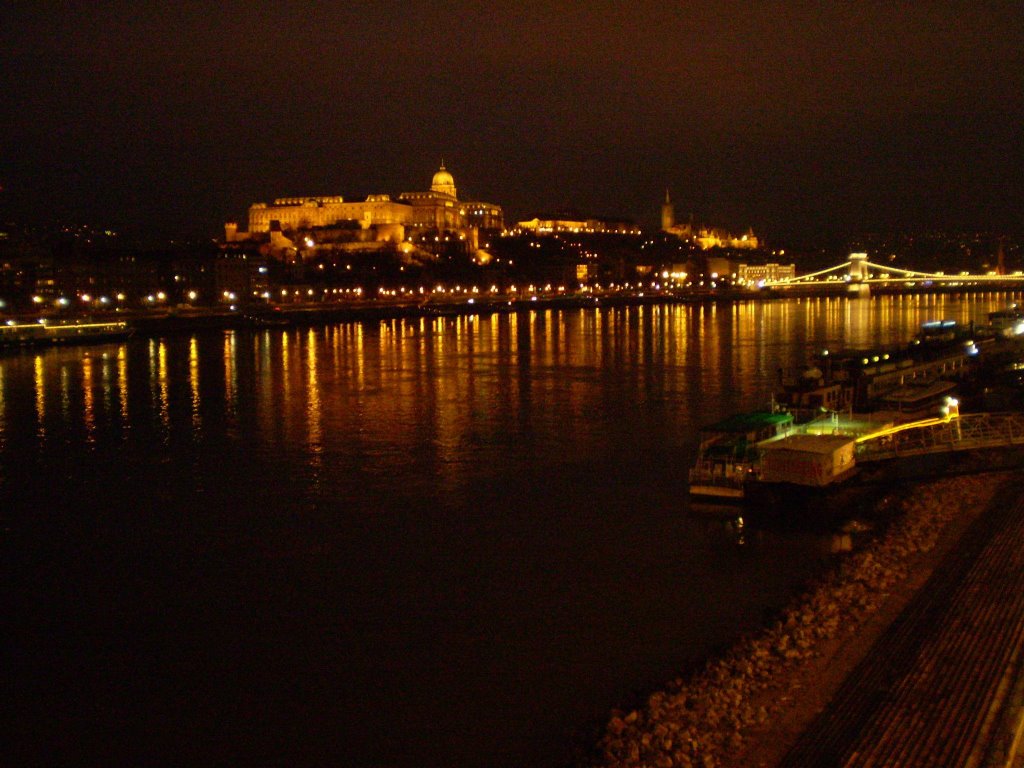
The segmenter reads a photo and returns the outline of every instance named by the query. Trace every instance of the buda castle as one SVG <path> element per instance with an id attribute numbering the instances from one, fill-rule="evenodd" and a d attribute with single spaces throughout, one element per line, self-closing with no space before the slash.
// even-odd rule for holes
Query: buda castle
<path id="1" fill-rule="evenodd" d="M 477 249 L 480 231 L 501 231 L 504 225 L 502 207 L 492 203 L 459 200 L 454 180 L 443 164 L 433 176 L 429 190 L 418 192 L 403 192 L 395 200 L 389 194 L 375 194 L 357 199 L 346 199 L 340 196 L 277 198 L 271 204 L 257 203 L 250 206 L 248 214 L 248 231 L 242 233 L 235 222 L 225 224 L 226 242 L 267 241 L 271 252 L 295 251 L 298 233 L 307 236 L 302 240 L 308 244 L 320 239 L 308 235 L 319 229 L 337 247 L 365 250 L 416 240 L 419 235 L 453 233 L 470 248 Z"/>

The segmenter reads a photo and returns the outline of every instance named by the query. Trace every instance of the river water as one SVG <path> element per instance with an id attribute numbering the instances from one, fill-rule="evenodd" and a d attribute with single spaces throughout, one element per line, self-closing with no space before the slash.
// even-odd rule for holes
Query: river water
<path id="1" fill-rule="evenodd" d="M 196 763 L 385 766 L 563 766 L 613 706 L 622 705 L 760 623 L 823 564 L 823 542 L 806 535 L 745 535 L 689 510 L 685 483 L 699 425 L 766 403 L 779 370 L 803 363 L 809 349 L 903 343 L 928 319 L 979 320 L 1011 299 L 1003 294 L 653 306 L 342 324 L 306 329 L 210 332 L 98 346 L 11 353 L 0 357 L 0 520 L 2 524 L 4 705 L 9 758 L 24 764 Z"/>

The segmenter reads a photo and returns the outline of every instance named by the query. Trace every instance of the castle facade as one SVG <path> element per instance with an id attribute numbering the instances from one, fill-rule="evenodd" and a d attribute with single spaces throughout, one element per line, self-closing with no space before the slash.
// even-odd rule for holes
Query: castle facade
<path id="1" fill-rule="evenodd" d="M 471 242 L 476 242 L 480 230 L 502 231 L 504 225 L 502 208 L 496 204 L 479 201 L 459 201 L 453 176 L 442 165 L 433 176 L 430 189 L 420 192 L 404 192 L 394 199 L 388 194 L 375 194 L 352 200 L 337 196 L 277 198 L 271 203 L 256 203 L 250 206 L 248 213 L 248 230 L 242 233 L 235 222 L 225 224 L 225 241 L 232 242 L 269 239 L 272 246 L 287 248 L 293 233 L 305 233 L 318 229 L 342 230 L 352 232 L 353 243 L 399 243 L 411 239 L 415 234 L 430 231 L 454 233 Z"/>

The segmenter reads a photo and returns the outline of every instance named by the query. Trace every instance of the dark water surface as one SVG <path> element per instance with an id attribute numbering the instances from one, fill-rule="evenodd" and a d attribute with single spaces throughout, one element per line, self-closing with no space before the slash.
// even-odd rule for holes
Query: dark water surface
<path id="1" fill-rule="evenodd" d="M 194 763 L 385 766 L 559 766 L 607 711 L 764 620 L 822 563 L 822 543 L 806 536 L 734 537 L 720 524 L 689 514 L 685 480 L 699 425 L 766 402 L 778 370 L 802 363 L 810 347 L 903 343 L 927 319 L 978 320 L 1009 301 L 1007 294 L 990 296 L 804 300 L 698 306 L 646 307 L 339 325 L 311 329 L 213 333 L 93 347 L 14 353 L 0 357 L 0 547 L 5 602 L 3 636 L 5 753 L 12 764 Z"/>

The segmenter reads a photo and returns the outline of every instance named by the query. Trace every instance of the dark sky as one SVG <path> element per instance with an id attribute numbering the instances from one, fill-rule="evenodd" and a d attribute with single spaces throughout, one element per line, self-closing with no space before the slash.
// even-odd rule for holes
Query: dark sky
<path id="1" fill-rule="evenodd" d="M 180 234 L 218 234 L 227 218 L 243 221 L 249 203 L 287 195 L 393 193 L 426 188 L 442 156 L 458 183 L 460 196 L 501 203 L 512 218 L 568 205 L 592 214 L 623 215 L 653 224 L 666 186 L 671 188 L 680 214 L 735 228 L 750 226 L 776 240 L 880 228 L 982 228 L 1019 232 L 1024 226 L 1024 10 L 1018 2 L 922 0 L 918 2 L 708 2 L 386 2 L 285 0 L 201 2 L 8 1 L 0 26 L 0 198 L 7 218 L 39 219 L 49 210 L 64 220 L 120 227 L 133 223 Z"/>

